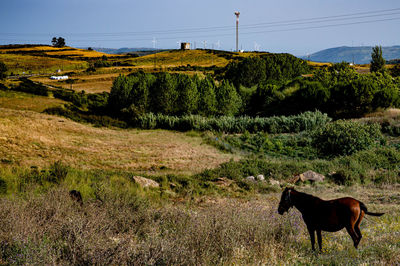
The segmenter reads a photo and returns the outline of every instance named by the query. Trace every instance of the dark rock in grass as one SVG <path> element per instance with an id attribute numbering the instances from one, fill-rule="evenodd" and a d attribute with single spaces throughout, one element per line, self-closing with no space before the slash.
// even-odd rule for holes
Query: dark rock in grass
<path id="1" fill-rule="evenodd" d="M 69 193 L 70 196 L 72 200 L 78 203 L 79 203 L 82 207 L 83 203 L 82 197 L 80 192 L 76 190 L 71 190 Z"/>

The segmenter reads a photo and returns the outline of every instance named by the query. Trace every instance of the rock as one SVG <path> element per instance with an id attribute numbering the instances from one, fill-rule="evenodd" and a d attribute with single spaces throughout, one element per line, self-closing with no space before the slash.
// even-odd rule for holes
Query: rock
<path id="1" fill-rule="evenodd" d="M 323 182 L 325 178 L 325 176 L 321 174 L 317 173 L 313 171 L 309 170 L 299 175 L 295 176 L 292 182 L 294 183 L 301 182 L 309 181 L 314 182 Z"/>
<path id="2" fill-rule="evenodd" d="M 134 182 L 138 184 L 143 187 L 151 187 L 156 188 L 154 187 L 159 187 L 159 185 L 156 181 L 146 178 L 139 176 L 134 176 L 133 178 Z"/>
<path id="3" fill-rule="evenodd" d="M 269 179 L 269 183 L 272 185 L 276 185 L 280 186 L 280 182 L 276 180 L 272 179 Z"/>
<path id="4" fill-rule="evenodd" d="M 249 176 L 245 178 L 247 181 L 254 182 L 256 181 L 254 176 Z"/>
<path id="5" fill-rule="evenodd" d="M 265 179 L 264 175 L 260 174 L 261 175 L 257 175 L 257 180 L 262 181 L 266 180 Z"/>

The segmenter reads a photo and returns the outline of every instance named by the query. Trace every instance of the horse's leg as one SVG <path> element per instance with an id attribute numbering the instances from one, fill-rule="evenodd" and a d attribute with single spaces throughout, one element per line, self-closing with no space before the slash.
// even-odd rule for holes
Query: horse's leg
<path id="1" fill-rule="evenodd" d="M 357 249 L 358 244 L 359 240 L 358 242 L 358 237 L 353 227 L 354 225 L 355 224 L 347 226 L 346 225 L 346 229 L 347 231 L 351 237 L 353 241 L 355 249 L 356 247 Z"/>
<path id="2" fill-rule="evenodd" d="M 310 236 L 311 244 L 313 252 L 314 250 L 315 252 L 315 235 L 314 230 L 315 232 L 314 228 L 308 227 L 307 226 Z"/>
<path id="3" fill-rule="evenodd" d="M 361 215 L 361 210 L 362 209 L 353 207 L 353 208 L 349 209 L 351 210 L 351 215 L 350 215 L 348 224 L 346 226 L 347 231 L 353 240 L 354 246 L 357 250 L 359 240 L 360 242 L 361 236 L 360 234 L 359 236 L 357 230 L 355 230 L 355 226 Z"/>
<path id="4" fill-rule="evenodd" d="M 320 251 L 322 251 L 322 239 L 321 230 L 316 230 L 317 232 L 317 238 Z"/>
<path id="5" fill-rule="evenodd" d="M 360 215 L 358 219 L 355 224 L 354 228 L 356 233 L 357 233 L 358 237 L 358 238 L 357 247 L 359 243 L 362 237 L 362 236 L 359 226 L 365 214 L 364 211 L 361 211 Z"/>

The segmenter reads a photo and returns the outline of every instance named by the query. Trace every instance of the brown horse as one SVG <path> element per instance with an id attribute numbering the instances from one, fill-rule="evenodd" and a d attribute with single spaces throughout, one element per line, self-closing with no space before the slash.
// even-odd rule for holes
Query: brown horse
<path id="1" fill-rule="evenodd" d="M 367 207 L 361 202 L 353 198 L 348 197 L 325 201 L 317 197 L 304 193 L 296 191 L 294 188 L 286 188 L 282 193 L 281 200 L 279 204 L 278 213 L 282 215 L 292 207 L 295 206 L 301 213 L 310 235 L 312 248 L 314 251 L 315 236 L 314 232 L 317 231 L 318 242 L 320 250 L 322 249 L 322 242 L 321 231 L 335 232 L 345 228 L 351 237 L 354 243 L 356 249 L 362 237 L 362 236 L 359 226 L 365 214 L 376 216 L 380 216 L 385 213 L 376 213 L 368 212 Z"/>

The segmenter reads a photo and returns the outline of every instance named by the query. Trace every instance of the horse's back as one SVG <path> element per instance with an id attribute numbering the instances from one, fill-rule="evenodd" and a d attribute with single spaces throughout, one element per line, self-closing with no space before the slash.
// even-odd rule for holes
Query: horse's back
<path id="1" fill-rule="evenodd" d="M 342 197 L 344 198 L 340 198 L 332 200 L 330 201 L 338 203 L 339 205 L 346 206 L 350 208 L 359 207 L 361 202 L 351 197 Z"/>
<path id="2" fill-rule="evenodd" d="M 343 197 L 345 198 L 340 198 L 326 201 L 322 200 L 319 205 L 317 209 L 318 214 L 315 219 L 318 225 L 316 226 L 325 231 L 334 232 L 344 228 L 350 218 L 358 212 L 359 208 L 359 201 L 353 198 L 349 197 Z"/>

